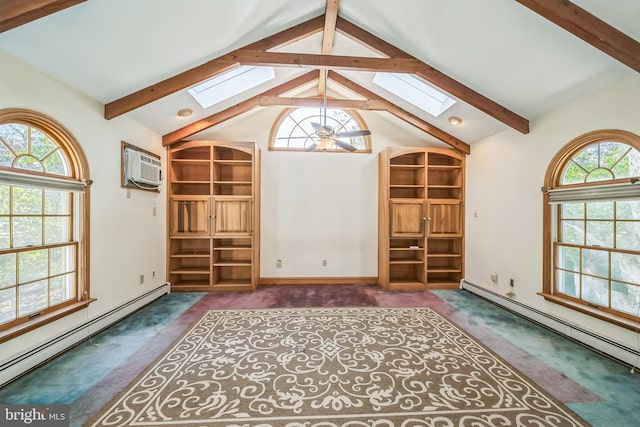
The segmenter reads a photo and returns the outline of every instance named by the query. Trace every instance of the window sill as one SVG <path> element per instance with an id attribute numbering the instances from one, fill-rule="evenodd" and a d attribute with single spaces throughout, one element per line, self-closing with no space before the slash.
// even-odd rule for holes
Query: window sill
<path id="1" fill-rule="evenodd" d="M 598 319 L 632 331 L 638 331 L 640 328 L 640 323 L 636 322 L 632 320 L 609 313 L 595 306 L 590 306 L 583 303 L 579 303 L 556 295 L 541 292 L 539 294 L 546 300 L 594 317 Z"/>
<path id="2" fill-rule="evenodd" d="M 47 324 L 88 307 L 93 302 L 97 300 L 94 297 L 89 299 L 77 302 L 64 307 L 59 310 L 46 314 L 22 324 L 16 326 L 10 329 L 0 332 L 0 343 L 3 343 Z"/>

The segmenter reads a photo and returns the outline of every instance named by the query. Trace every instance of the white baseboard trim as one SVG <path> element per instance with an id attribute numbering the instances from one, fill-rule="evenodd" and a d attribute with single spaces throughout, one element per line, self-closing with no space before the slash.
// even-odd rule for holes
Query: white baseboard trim
<path id="1" fill-rule="evenodd" d="M 3 361 L 0 365 L 0 388 L 10 382 L 81 342 L 118 321 L 161 296 L 170 292 L 170 284 L 166 283 L 115 308 L 54 337 L 43 343 L 15 355 L 11 359 Z"/>
<path id="2" fill-rule="evenodd" d="M 583 328 L 579 324 L 572 323 L 542 311 L 526 305 L 516 300 L 474 284 L 463 279 L 460 285 L 460 289 L 465 289 L 525 318 L 550 329 L 607 356 L 617 360 L 632 367 L 637 366 L 640 359 L 640 351 Z"/>

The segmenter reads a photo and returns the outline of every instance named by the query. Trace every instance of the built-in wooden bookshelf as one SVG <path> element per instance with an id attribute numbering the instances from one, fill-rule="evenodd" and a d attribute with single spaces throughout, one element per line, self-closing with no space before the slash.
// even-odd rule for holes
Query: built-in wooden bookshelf
<path id="1" fill-rule="evenodd" d="M 435 148 L 412 148 L 390 147 L 379 154 L 379 238 L 378 275 L 381 286 L 387 289 L 417 289 L 457 287 L 463 276 L 463 213 L 464 189 L 464 155 L 454 150 Z"/>
<path id="2" fill-rule="evenodd" d="M 254 143 L 230 143 L 211 141 L 183 141 L 172 146 L 169 151 L 168 232 L 168 277 L 173 291 L 252 290 L 256 287 L 259 274 L 259 177 L 260 153 Z"/>

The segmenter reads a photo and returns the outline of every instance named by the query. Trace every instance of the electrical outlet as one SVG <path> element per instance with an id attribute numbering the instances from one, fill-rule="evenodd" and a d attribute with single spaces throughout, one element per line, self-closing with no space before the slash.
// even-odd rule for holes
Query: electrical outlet
<path id="1" fill-rule="evenodd" d="M 498 281 L 498 274 L 494 272 L 495 273 L 491 273 L 490 277 L 492 282 L 497 283 Z"/>
<path id="2" fill-rule="evenodd" d="M 139 284 L 144 284 L 144 276 L 142 273 L 139 278 Z"/>
<path id="3" fill-rule="evenodd" d="M 276 267 L 278 268 L 282 268 L 282 259 L 281 261 L 280 259 L 276 261 Z"/>
<path id="4" fill-rule="evenodd" d="M 325 259 L 323 260 L 322 261 L 322 266 L 325 267 L 327 266 L 327 260 Z"/>

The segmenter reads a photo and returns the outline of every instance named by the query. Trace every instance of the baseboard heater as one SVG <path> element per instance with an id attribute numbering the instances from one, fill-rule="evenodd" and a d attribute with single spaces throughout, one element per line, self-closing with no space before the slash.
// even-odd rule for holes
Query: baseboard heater
<path id="1" fill-rule="evenodd" d="M 568 338 L 586 346 L 598 352 L 632 367 L 638 366 L 640 359 L 640 351 L 585 329 L 580 326 L 524 304 L 516 300 L 474 284 L 463 279 L 460 284 L 461 288 L 467 290 L 525 318 L 550 329 Z"/>
<path id="2" fill-rule="evenodd" d="M 170 291 L 170 283 L 166 283 L 115 308 L 54 337 L 43 343 L 21 353 L 8 360 L 0 362 L 0 387 L 35 368 L 111 325 Z"/>

